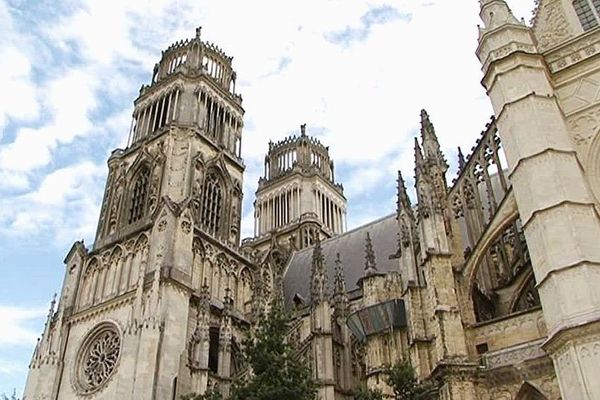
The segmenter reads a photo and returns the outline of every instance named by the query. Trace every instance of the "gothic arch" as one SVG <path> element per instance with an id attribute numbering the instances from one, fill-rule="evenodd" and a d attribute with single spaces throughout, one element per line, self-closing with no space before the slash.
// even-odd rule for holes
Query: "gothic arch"
<path id="1" fill-rule="evenodd" d="M 519 215 L 514 195 L 510 190 L 499 207 L 494 217 L 490 222 L 484 232 L 479 239 L 475 247 L 472 251 L 467 261 L 462 274 L 468 286 L 468 293 L 472 292 L 476 281 L 477 273 L 482 264 L 482 260 L 490 248 L 505 230 L 518 219 Z"/>
<path id="2" fill-rule="evenodd" d="M 210 234 L 218 237 L 222 237 L 226 234 L 227 220 L 226 210 L 229 209 L 229 202 L 227 186 L 222 174 L 218 168 L 211 167 L 208 168 L 203 180 L 202 195 L 199 213 L 196 217 L 200 226 Z"/>
<path id="3" fill-rule="evenodd" d="M 124 221 L 129 224 L 139 221 L 148 215 L 148 206 L 150 195 L 150 191 L 152 172 L 151 164 L 145 160 L 140 161 L 138 159 L 139 163 L 131 168 L 128 174 L 128 186 L 126 191 L 126 195 L 124 203 L 126 207 L 122 207 L 121 215 Z"/>

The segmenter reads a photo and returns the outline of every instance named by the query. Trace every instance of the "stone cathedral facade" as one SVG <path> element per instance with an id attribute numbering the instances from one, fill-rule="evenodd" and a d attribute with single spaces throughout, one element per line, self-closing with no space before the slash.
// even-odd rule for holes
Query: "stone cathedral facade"
<path id="1" fill-rule="evenodd" d="M 415 140 L 415 204 L 411 203 L 402 173 L 397 176 L 398 204 L 396 212 L 348 232 L 346 225 L 346 200 L 327 147 L 301 128 L 300 134 L 270 145 L 256 195 L 254 237 L 239 240 L 244 164 L 241 155 L 243 110 L 230 57 L 214 45 L 202 41 L 200 35 L 167 48 L 155 68 L 151 84 L 140 88 L 128 148 L 114 150 L 108 161 L 109 172 L 94 245 L 89 249 L 77 241 L 65 258 L 66 272 L 58 304 L 53 301 L 45 328 L 33 354 L 23 399 L 143 399 L 171 400 L 215 387 L 227 396 L 233 382 L 249 373 L 242 357 L 242 343 L 272 300 L 279 300 L 294 316 L 288 335 L 298 360 L 311 366 L 321 400 L 351 400 L 356 389 L 364 386 L 390 392 L 385 381 L 385 368 L 402 359 L 410 360 L 419 378 L 434 385 L 429 398 L 444 400 L 600 400 L 600 291 L 600 3 L 594 0 L 539 0 L 531 26 L 515 19 L 504 0 L 480 0 L 481 16 L 477 54 L 482 63 L 484 85 L 495 113 L 468 154 L 458 153 L 458 177 L 448 181 L 448 165 L 438 142 L 438 133 L 426 111 L 420 113 L 420 135 Z"/>

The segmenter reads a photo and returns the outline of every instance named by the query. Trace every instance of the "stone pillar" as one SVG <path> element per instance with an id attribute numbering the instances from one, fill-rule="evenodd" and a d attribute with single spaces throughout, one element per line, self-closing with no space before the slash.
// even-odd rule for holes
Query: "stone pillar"
<path id="1" fill-rule="evenodd" d="M 565 118 L 559 106 L 544 58 L 539 53 L 530 29 L 516 20 L 504 0 L 483 0 L 480 16 L 486 25 L 481 29 L 477 54 L 483 65 L 484 78 L 482 82 L 489 94 L 496 115 L 498 127 L 510 169 L 509 175 L 515 195 L 529 250 L 549 336 L 544 347 L 553 359 L 563 398 L 589 400 L 600 398 L 600 382 L 596 366 L 600 363 L 600 281 L 600 245 L 600 223 L 593 198 L 571 140 Z"/>

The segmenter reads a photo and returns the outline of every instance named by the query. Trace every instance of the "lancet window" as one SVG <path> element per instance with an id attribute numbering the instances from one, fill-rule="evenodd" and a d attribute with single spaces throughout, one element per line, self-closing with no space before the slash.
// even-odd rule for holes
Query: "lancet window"
<path id="1" fill-rule="evenodd" d="M 573 6 L 575 10 L 584 31 L 589 30 L 598 26 L 598 22 L 600 18 L 600 0 L 573 0 Z"/>
<path id="2" fill-rule="evenodd" d="M 141 219 L 145 215 L 150 171 L 148 167 L 143 166 L 137 174 L 131 192 L 128 223 L 133 223 Z"/>
<path id="3" fill-rule="evenodd" d="M 145 137 L 150 135 L 167 125 L 176 118 L 176 110 L 179 98 L 179 89 L 175 88 L 153 101 L 145 107 L 138 110 L 134 113 L 134 118 L 131 129 L 132 143 L 134 143 Z"/>
<path id="4" fill-rule="evenodd" d="M 223 195 L 222 187 L 218 177 L 214 172 L 208 174 L 205 180 L 202 204 L 202 224 L 208 233 L 215 235 L 219 233 L 219 229 L 221 222 Z"/>

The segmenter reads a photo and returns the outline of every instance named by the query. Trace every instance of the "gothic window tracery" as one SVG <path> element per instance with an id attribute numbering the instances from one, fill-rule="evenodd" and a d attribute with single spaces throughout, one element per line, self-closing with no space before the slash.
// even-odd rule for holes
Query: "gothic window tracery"
<path id="1" fill-rule="evenodd" d="M 134 223 L 144 217 L 146 209 L 146 203 L 148 192 L 149 174 L 149 170 L 147 166 L 143 166 L 140 170 L 137 175 L 134 182 L 131 193 L 128 220 L 128 224 Z"/>
<path id="2" fill-rule="evenodd" d="M 223 204 L 223 190 L 218 176 L 213 172 L 206 176 L 203 192 L 201 222 L 206 231 L 210 234 L 215 235 L 219 234 L 220 230 Z"/>
<path id="3" fill-rule="evenodd" d="M 598 26 L 598 21 L 600 17 L 600 0 L 573 0 L 573 6 L 584 31 L 587 31 Z"/>
<path id="4" fill-rule="evenodd" d="M 109 379 L 116 370 L 121 350 L 121 338 L 118 331 L 114 325 L 106 323 L 99 326 L 88 336 L 80 350 L 77 366 L 77 383 L 79 388 L 82 393 L 87 394 L 93 393 L 102 387 Z"/>

